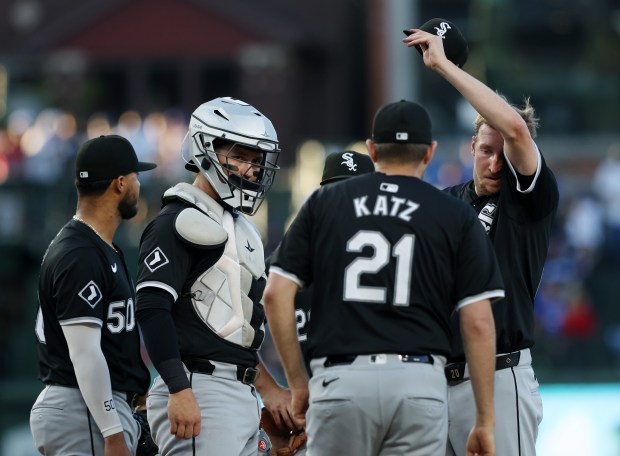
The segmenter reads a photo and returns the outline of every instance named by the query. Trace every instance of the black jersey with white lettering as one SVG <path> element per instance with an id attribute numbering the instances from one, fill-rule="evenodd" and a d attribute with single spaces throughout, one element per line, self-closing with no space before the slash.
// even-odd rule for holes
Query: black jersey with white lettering
<path id="1" fill-rule="evenodd" d="M 308 353 L 308 348 L 307 341 L 311 310 L 312 287 L 311 286 L 299 290 L 295 297 L 294 305 L 297 336 L 301 352 L 308 374 L 311 374 L 310 363 L 311 359 Z M 272 256 L 277 255 L 278 245 L 272 254 Z M 267 270 L 271 261 L 271 256 L 267 261 Z"/>
<path id="2" fill-rule="evenodd" d="M 559 194 L 555 177 L 541 156 L 539 169 L 533 177 L 520 176 L 518 180 L 515 173 L 507 163 L 503 168 L 499 195 L 479 197 L 475 193 L 473 180 L 444 190 L 467 203 L 478 212 L 481 223 L 486 227 L 494 247 L 505 285 L 505 299 L 493 306 L 496 330 L 498 353 L 506 353 L 534 346 L 534 298 L 540 283 L 547 254 L 553 221 L 558 206 Z M 453 357 L 455 361 L 464 359 L 463 349 L 460 337 L 456 337 Z M 458 322 L 456 318 L 453 324 L 454 331 L 458 331 Z"/>
<path id="3" fill-rule="evenodd" d="M 191 288 L 198 278 L 218 262 L 224 251 L 224 246 L 216 246 L 210 249 L 203 246 L 192 246 L 177 236 L 174 225 L 176 216 L 189 205 L 179 199 L 166 204 L 155 219 L 146 228 L 141 238 L 138 277 L 138 290 L 153 287 L 167 291 L 174 299 L 171 312 L 177 334 L 181 359 L 192 358 L 201 358 L 217 361 L 249 366 L 255 366 L 258 362 L 257 351 L 225 340 L 209 329 L 196 313 L 191 300 Z M 261 297 L 253 297 L 258 301 Z"/>
<path id="4" fill-rule="evenodd" d="M 302 289 L 296 295 L 294 304 L 295 310 L 295 317 L 298 341 L 299 343 L 303 359 L 308 373 L 311 375 L 310 363 L 311 359 L 308 348 L 308 332 L 310 323 L 312 292 L 312 285 L 308 288 Z"/>
<path id="5" fill-rule="evenodd" d="M 135 317 L 135 290 L 120 250 L 115 251 L 87 226 L 80 222 L 71 219 L 61 230 L 49 246 L 42 263 L 38 289 L 39 309 L 36 324 L 36 334 L 38 341 L 39 367 L 40 378 L 44 383 L 78 387 L 68 348 L 61 326 L 67 324 L 95 324 L 101 327 L 101 347 L 109 369 L 112 389 L 123 392 L 146 393 L 150 382 L 150 374 L 141 357 L 139 332 Z"/>
<path id="6" fill-rule="evenodd" d="M 309 197 L 284 237 L 272 261 L 270 274 L 280 274 L 303 285 L 312 285 L 311 317 L 308 338 L 309 355 L 313 358 L 330 355 L 376 353 L 448 354 L 450 349 L 449 316 L 454 309 L 485 298 L 492 299 L 503 296 L 503 286 L 491 245 L 473 210 L 463 203 L 416 178 L 373 173 L 323 187 Z"/>

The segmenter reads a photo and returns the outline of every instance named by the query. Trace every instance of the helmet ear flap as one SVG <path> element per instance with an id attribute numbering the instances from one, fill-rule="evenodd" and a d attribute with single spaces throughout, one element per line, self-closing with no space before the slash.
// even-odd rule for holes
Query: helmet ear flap
<path id="1" fill-rule="evenodd" d="M 199 173 L 200 171 L 199 167 L 192 161 L 190 160 L 189 162 L 185 163 L 185 165 L 184 166 L 186 170 L 196 173 Z"/>

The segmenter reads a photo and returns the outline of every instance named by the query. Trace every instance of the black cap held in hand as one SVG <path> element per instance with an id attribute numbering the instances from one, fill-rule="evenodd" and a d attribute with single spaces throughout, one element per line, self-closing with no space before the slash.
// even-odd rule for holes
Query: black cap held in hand
<path id="1" fill-rule="evenodd" d="M 447 20 L 439 18 L 434 18 L 423 24 L 419 29 L 432 34 L 443 37 L 443 45 L 446 57 L 457 66 L 461 67 L 466 63 L 468 56 L 468 45 L 467 41 L 459 29 L 451 22 Z M 423 51 L 419 45 L 415 47 L 422 55 Z"/>
<path id="2" fill-rule="evenodd" d="M 90 182 L 115 178 L 135 172 L 145 171 L 154 169 L 157 165 L 153 163 L 143 162 L 138 161 L 134 148 L 126 138 L 116 135 L 102 136 L 88 140 L 81 146 L 77 153 L 76 162 L 76 178 L 82 182 Z"/>
<path id="3" fill-rule="evenodd" d="M 373 162 L 369 156 L 358 152 L 348 150 L 342 152 L 332 153 L 326 158 L 322 177 L 320 184 L 321 185 L 359 175 L 374 172 L 375 170 Z"/>
<path id="4" fill-rule="evenodd" d="M 401 100 L 401 101 L 388 104 L 381 107 L 376 114 L 373 123 L 373 141 L 376 143 L 393 143 L 432 144 L 432 130 L 430 117 L 425 109 L 417 103 Z"/>

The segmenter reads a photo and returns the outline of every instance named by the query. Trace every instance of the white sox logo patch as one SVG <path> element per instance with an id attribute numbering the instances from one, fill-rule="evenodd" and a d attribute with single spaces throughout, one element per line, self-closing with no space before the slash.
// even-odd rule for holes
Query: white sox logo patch
<path id="1" fill-rule="evenodd" d="M 478 215 L 478 217 L 487 234 L 489 234 L 497 212 L 497 204 L 493 202 L 488 202 L 482 209 Z"/>
<path id="2" fill-rule="evenodd" d="M 445 22 L 441 22 L 439 27 L 434 27 L 437 32 L 436 35 L 442 37 L 440 38 L 445 39 L 445 35 L 447 31 L 451 28 L 449 24 Z"/>
<path id="3" fill-rule="evenodd" d="M 102 298 L 102 294 L 99 288 L 95 282 L 91 280 L 86 285 L 77 295 L 85 301 L 93 308 L 99 303 Z"/>
<path id="4" fill-rule="evenodd" d="M 169 263 L 169 261 L 161 249 L 157 247 L 145 258 L 144 263 L 152 273 L 159 268 Z"/>
<path id="5" fill-rule="evenodd" d="M 353 159 L 353 154 L 349 153 L 344 153 L 343 152 L 342 157 L 344 161 L 340 164 L 347 166 L 349 171 L 356 171 L 357 169 L 357 163 L 356 165 Z"/>

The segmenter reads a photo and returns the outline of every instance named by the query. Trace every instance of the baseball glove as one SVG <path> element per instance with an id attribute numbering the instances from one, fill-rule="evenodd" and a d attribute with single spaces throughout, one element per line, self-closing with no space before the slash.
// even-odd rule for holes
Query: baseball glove
<path id="1" fill-rule="evenodd" d="M 271 442 L 271 449 L 270 454 L 276 456 L 293 456 L 300 450 L 307 440 L 305 430 L 294 431 L 284 427 L 276 425 L 274 418 L 267 408 L 263 408 L 261 414 L 260 426 L 267 434 Z"/>
<path id="2" fill-rule="evenodd" d="M 151 436 L 150 427 L 147 420 L 147 414 L 146 410 L 133 412 L 133 416 L 141 428 L 141 433 L 138 442 L 136 456 L 154 456 L 159 455 L 159 451 Z"/>

